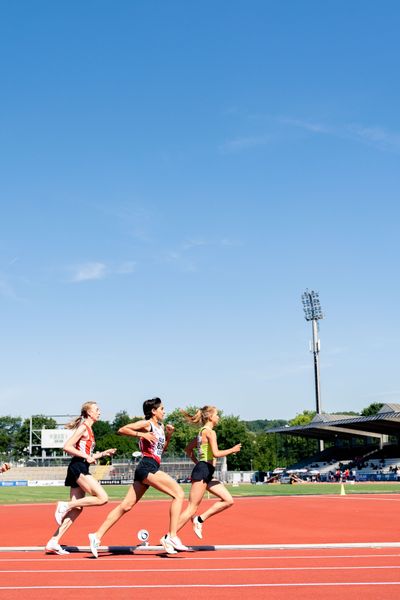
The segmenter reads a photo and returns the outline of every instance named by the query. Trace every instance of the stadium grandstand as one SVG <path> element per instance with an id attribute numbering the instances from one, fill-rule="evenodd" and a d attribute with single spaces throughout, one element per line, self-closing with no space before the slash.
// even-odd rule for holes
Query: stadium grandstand
<path id="1" fill-rule="evenodd" d="M 400 480 L 400 404 L 384 404 L 377 414 L 370 416 L 316 414 L 310 423 L 305 425 L 276 427 L 266 431 L 270 433 L 318 439 L 327 442 L 327 449 L 292 466 L 287 470 L 300 470 L 319 473 L 321 480 L 327 481 L 342 478 L 344 472 L 350 471 L 349 477 L 355 480 L 380 480 L 385 481 Z"/>

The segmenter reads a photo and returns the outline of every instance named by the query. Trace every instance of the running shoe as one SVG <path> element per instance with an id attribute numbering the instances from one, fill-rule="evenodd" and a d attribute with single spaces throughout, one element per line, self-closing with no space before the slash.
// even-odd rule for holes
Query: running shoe
<path id="1" fill-rule="evenodd" d="M 95 533 L 89 533 L 88 535 L 89 539 L 90 549 L 91 552 L 95 558 L 98 558 L 98 550 L 100 546 L 100 541 L 97 537 Z"/>
<path id="2" fill-rule="evenodd" d="M 69 552 L 61 547 L 61 545 L 53 539 L 50 539 L 45 548 L 45 552 L 48 554 L 66 555 L 70 553 Z"/>
<path id="3" fill-rule="evenodd" d="M 64 518 L 66 514 L 69 510 L 68 503 L 66 502 L 58 502 L 57 505 L 55 513 L 55 519 L 59 526 L 60 525 L 61 525 Z"/>
<path id="4" fill-rule="evenodd" d="M 172 543 L 171 544 L 171 539 L 169 535 L 165 534 L 160 540 L 161 545 L 164 547 L 165 551 L 169 554 L 173 554 L 177 553 Z"/>
<path id="5" fill-rule="evenodd" d="M 194 516 L 192 523 L 194 532 L 198 538 L 202 539 L 202 529 L 203 523 L 202 523 L 199 521 L 197 515 L 195 518 Z"/>
<path id="6" fill-rule="evenodd" d="M 167 537 L 169 542 L 173 547 L 175 550 L 180 551 L 189 551 L 189 548 L 183 544 L 178 536 L 173 537 L 169 535 Z"/>

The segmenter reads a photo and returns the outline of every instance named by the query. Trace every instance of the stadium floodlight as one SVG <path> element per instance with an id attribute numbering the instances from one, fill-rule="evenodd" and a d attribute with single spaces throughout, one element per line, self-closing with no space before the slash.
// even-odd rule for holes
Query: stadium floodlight
<path id="1" fill-rule="evenodd" d="M 319 320 L 324 318 L 321 307 L 319 297 L 319 293 L 314 291 L 310 291 L 306 290 L 302 295 L 303 308 L 305 315 L 306 321 Z"/>
<path id="2" fill-rule="evenodd" d="M 312 346 L 310 349 L 314 356 L 314 370 L 315 384 L 316 410 L 317 414 L 321 414 L 320 385 L 319 358 L 320 346 L 318 321 L 324 318 L 322 311 L 318 292 L 306 290 L 302 295 L 303 308 L 305 315 L 305 319 L 312 322 L 312 329 L 313 335 Z M 319 450 L 322 451 L 324 447 L 323 440 L 319 440 Z"/>

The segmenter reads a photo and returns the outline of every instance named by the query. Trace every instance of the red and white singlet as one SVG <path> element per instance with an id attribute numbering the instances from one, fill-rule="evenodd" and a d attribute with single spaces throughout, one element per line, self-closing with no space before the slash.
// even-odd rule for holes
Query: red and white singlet
<path id="1" fill-rule="evenodd" d="M 139 446 L 143 457 L 149 457 L 155 460 L 159 464 L 161 463 L 161 459 L 163 452 L 165 444 L 165 434 L 163 424 L 158 427 L 154 425 L 152 421 L 150 421 L 151 431 L 157 438 L 155 442 L 151 442 L 143 438 L 139 438 Z"/>
<path id="2" fill-rule="evenodd" d="M 75 448 L 89 456 L 92 456 L 95 446 L 95 440 L 93 432 L 91 427 L 84 423 L 87 431 L 87 437 L 82 436 L 75 445 Z"/>

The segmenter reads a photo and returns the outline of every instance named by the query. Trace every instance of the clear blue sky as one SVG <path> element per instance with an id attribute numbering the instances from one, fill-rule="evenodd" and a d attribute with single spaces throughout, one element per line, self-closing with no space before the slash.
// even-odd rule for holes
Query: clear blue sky
<path id="1" fill-rule="evenodd" d="M 318 290 L 326 318 L 321 323 L 321 403 L 327 412 L 359 410 L 373 402 L 400 402 L 399 361 L 399 324 L 400 42 L 400 4 L 396 1 L 236 1 L 137 0 L 4 1 L 0 5 L 0 414 L 75 414 L 85 400 L 97 399 L 107 419 L 120 409 L 140 415 L 142 400 L 159 394 L 168 410 L 193 404 L 213 404 L 244 419 L 289 418 L 315 406 L 312 357 L 308 345 L 312 330 L 302 314 L 301 295 L 306 288 Z"/>

